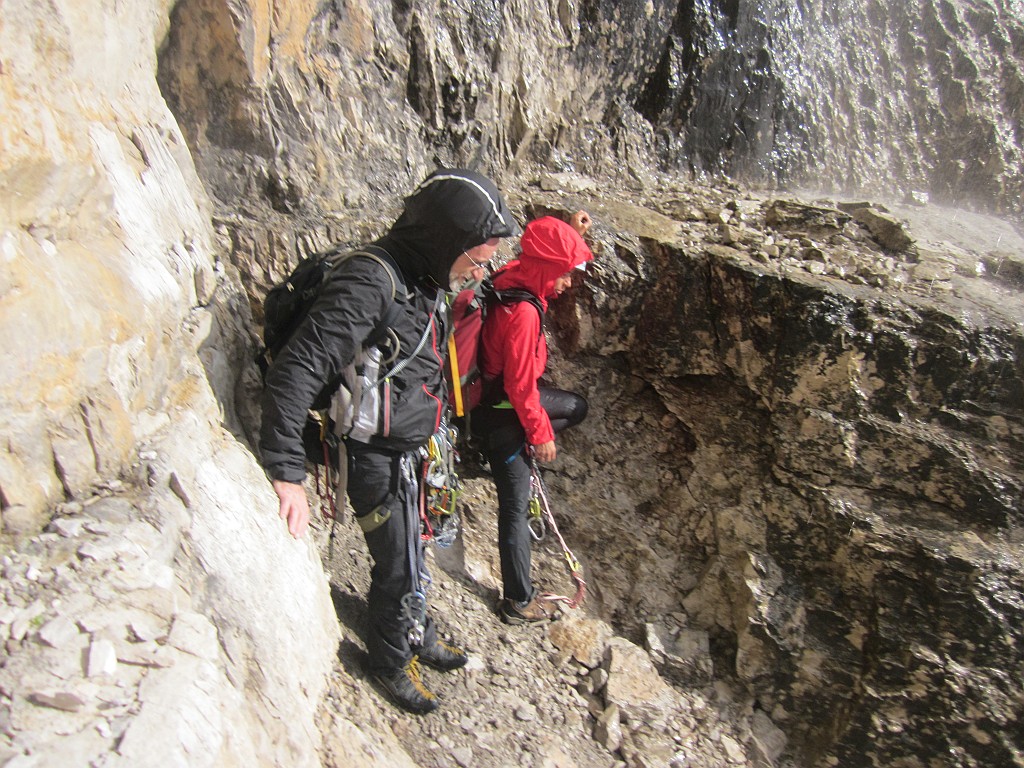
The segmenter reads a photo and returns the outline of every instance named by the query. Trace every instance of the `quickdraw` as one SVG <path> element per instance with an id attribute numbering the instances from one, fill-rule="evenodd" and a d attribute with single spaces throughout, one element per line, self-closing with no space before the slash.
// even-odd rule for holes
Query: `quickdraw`
<path id="1" fill-rule="evenodd" d="M 401 597 L 402 616 L 408 626 L 407 636 L 410 644 L 414 646 L 422 645 L 426 627 L 426 591 L 430 583 L 430 579 L 425 567 L 421 540 L 417 530 L 417 501 L 412 492 L 416 478 L 413 453 L 402 454 L 399 464 L 403 486 L 408 491 L 402 494 L 402 501 L 406 518 L 408 568 L 410 581 L 410 591 Z"/>
<path id="2" fill-rule="evenodd" d="M 534 541 L 539 542 L 543 541 L 546 535 L 546 525 L 544 519 L 542 506 L 540 497 L 541 491 L 539 484 L 539 475 L 531 472 L 531 493 L 528 505 L 528 526 L 530 534 Z"/>
<path id="3" fill-rule="evenodd" d="M 328 541 L 328 559 L 332 558 L 338 518 L 335 488 L 339 481 L 340 468 L 335 468 L 331 456 L 329 439 L 336 439 L 329 431 L 329 422 L 321 413 L 317 412 L 320 429 L 320 442 L 323 452 L 324 479 L 322 487 L 319 469 L 319 465 L 314 465 L 314 471 L 315 489 L 318 500 L 321 515 L 325 523 L 329 521 L 331 526 Z"/>
<path id="4" fill-rule="evenodd" d="M 533 456 L 529 454 L 528 458 L 531 474 L 531 482 L 530 531 L 535 540 L 543 540 L 547 528 L 552 531 L 560 543 L 567 566 L 577 587 L 574 598 L 546 593 L 540 596 L 544 600 L 552 602 L 565 602 L 570 609 L 581 605 L 585 597 L 586 584 L 582 575 L 582 565 L 569 548 L 559 531 L 549 503 L 538 463 Z M 533 516 L 534 499 L 538 510 L 539 532 L 534 529 L 535 525 Z"/>
<path id="5" fill-rule="evenodd" d="M 315 488 L 319 503 L 321 514 L 325 522 L 330 521 L 334 523 L 337 519 L 337 507 L 333 488 L 337 481 L 335 477 L 330 459 L 328 445 L 324 441 L 323 448 L 325 456 L 323 486 L 321 484 L 319 466 L 314 465 Z"/>
<path id="6" fill-rule="evenodd" d="M 433 540 L 438 547 L 447 548 L 455 542 L 459 531 L 459 519 L 457 503 L 461 490 L 461 484 L 454 465 L 458 462 L 457 443 L 459 430 L 442 422 L 442 426 L 428 441 L 427 445 L 421 449 L 422 467 L 420 482 L 420 515 L 422 523 L 421 537 L 424 541 Z"/>

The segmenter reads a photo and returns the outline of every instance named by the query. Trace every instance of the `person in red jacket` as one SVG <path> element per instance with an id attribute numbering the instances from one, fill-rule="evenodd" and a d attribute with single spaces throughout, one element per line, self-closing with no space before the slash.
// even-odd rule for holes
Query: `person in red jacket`
<path id="1" fill-rule="evenodd" d="M 504 622 L 517 625 L 554 619 L 553 604 L 544 600 L 532 583 L 528 509 L 530 494 L 529 452 L 542 463 L 556 459 L 555 433 L 581 422 L 589 409 L 586 400 L 576 393 L 539 385 L 549 356 L 542 321 L 549 301 L 566 291 L 594 257 L 582 236 L 590 226 L 590 216 L 579 210 L 569 223 L 548 215 L 528 223 L 521 239 L 521 255 L 496 273 L 492 281 L 496 290 L 525 289 L 540 300 L 490 304 L 482 332 L 480 357 L 484 383 L 482 403 L 473 411 L 470 423 L 474 434 L 480 439 L 495 482 L 498 498 L 498 540 L 503 586 L 498 612 Z"/>

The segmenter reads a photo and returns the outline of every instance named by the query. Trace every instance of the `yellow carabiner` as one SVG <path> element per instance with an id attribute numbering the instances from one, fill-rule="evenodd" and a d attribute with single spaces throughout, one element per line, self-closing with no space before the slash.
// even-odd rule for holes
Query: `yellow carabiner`
<path id="1" fill-rule="evenodd" d="M 542 514 L 540 499 L 534 496 L 530 498 L 528 506 L 528 517 L 537 519 L 541 518 Z"/>

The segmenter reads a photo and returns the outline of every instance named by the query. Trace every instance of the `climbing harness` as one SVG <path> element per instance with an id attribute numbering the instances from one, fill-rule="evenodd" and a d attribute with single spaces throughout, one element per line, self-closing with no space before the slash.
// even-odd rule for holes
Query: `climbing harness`
<path id="1" fill-rule="evenodd" d="M 457 502 L 461 486 L 455 468 L 458 458 L 456 446 L 459 431 L 442 420 L 440 427 L 417 454 L 406 454 L 401 457 L 400 470 L 408 492 L 404 501 L 407 513 L 409 571 L 411 580 L 410 591 L 401 598 L 402 617 L 409 627 L 408 638 L 411 646 L 420 646 L 424 639 L 427 606 L 426 593 L 431 581 L 423 556 L 425 542 L 432 540 L 441 548 L 451 547 L 459 533 L 459 520 Z M 417 479 L 414 467 L 414 457 L 418 457 L 421 469 Z M 419 488 L 413 496 L 412 488 Z"/>
<path id="2" fill-rule="evenodd" d="M 586 584 L 582 575 L 582 566 L 568 546 L 559 531 L 549 503 L 538 463 L 531 452 L 527 457 L 531 475 L 531 495 L 528 520 L 532 537 L 538 541 L 543 539 L 549 528 L 559 541 L 568 568 L 577 588 L 573 598 L 547 593 L 540 594 L 537 599 L 553 602 L 565 602 L 570 609 L 581 605 L 585 597 Z"/>
<path id="3" fill-rule="evenodd" d="M 422 524 L 421 538 L 425 541 L 433 540 L 438 547 L 447 548 L 455 542 L 458 534 L 460 521 L 456 505 L 461 491 L 461 485 L 455 466 L 459 459 L 457 448 L 458 429 L 442 420 L 441 426 L 420 451 L 423 460 L 419 497 L 420 517 Z"/>

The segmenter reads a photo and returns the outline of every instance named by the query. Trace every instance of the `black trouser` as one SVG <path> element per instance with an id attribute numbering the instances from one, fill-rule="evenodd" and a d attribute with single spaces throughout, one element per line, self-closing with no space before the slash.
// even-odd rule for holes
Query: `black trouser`
<path id="1" fill-rule="evenodd" d="M 346 443 L 348 458 L 348 496 L 364 535 L 373 562 L 368 600 L 369 629 L 366 642 L 373 671 L 386 671 L 403 667 L 418 649 L 409 640 L 410 622 L 403 616 L 402 598 L 413 589 L 413 563 L 418 573 L 426 573 L 418 514 L 409 515 L 408 503 L 417 509 L 418 489 L 415 480 L 410 484 L 403 476 L 400 465 L 404 455 L 412 459 L 414 469 L 418 470 L 420 459 L 416 453 L 410 455 L 373 447 L 349 439 Z M 432 620 L 426 616 L 422 646 L 434 645 L 436 631 Z"/>
<path id="2" fill-rule="evenodd" d="M 473 433 L 482 440 L 498 495 L 498 542 L 503 584 L 503 597 L 520 602 L 531 600 L 535 592 L 530 575 L 531 567 L 531 540 L 528 515 L 530 492 L 530 471 L 525 452 L 525 432 L 514 409 L 480 406 L 472 412 L 470 423 Z M 539 390 L 541 405 L 548 414 L 555 432 L 580 423 L 587 415 L 588 405 L 586 400 L 575 393 L 542 386 Z"/>

